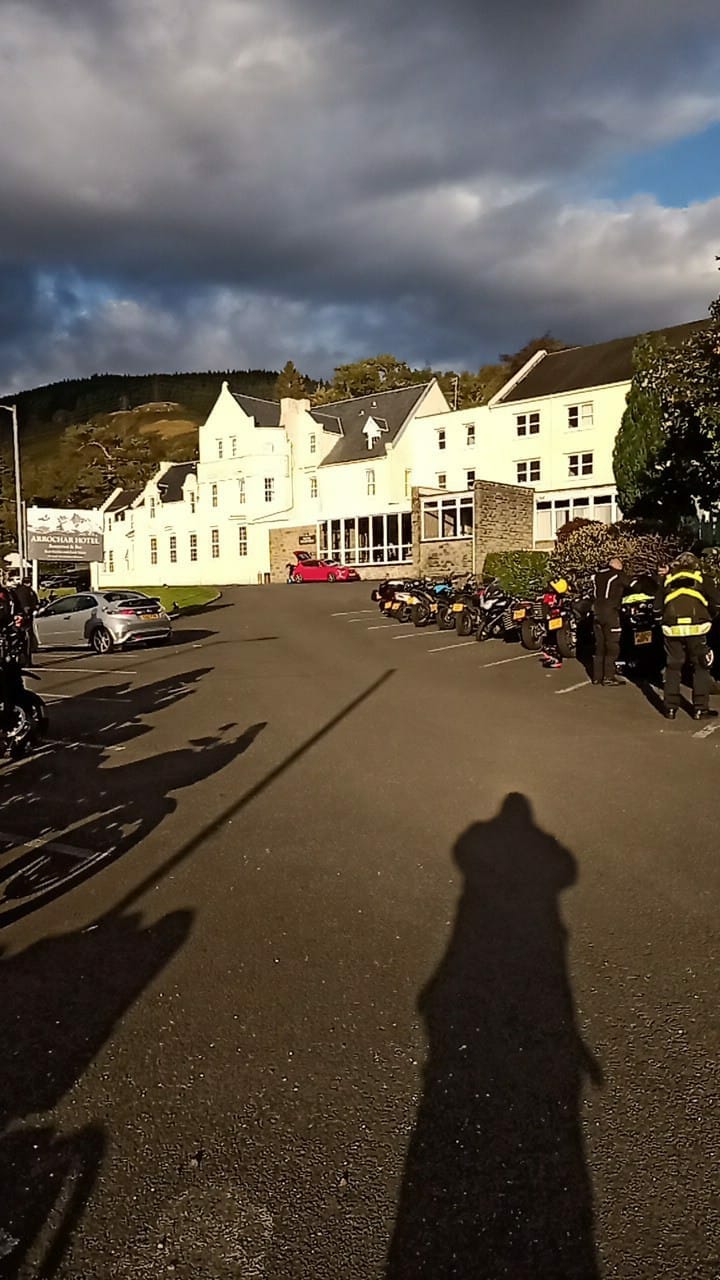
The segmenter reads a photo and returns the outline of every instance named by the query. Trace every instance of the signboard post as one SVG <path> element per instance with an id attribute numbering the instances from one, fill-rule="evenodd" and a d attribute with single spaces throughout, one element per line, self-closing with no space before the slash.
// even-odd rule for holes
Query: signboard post
<path id="1" fill-rule="evenodd" d="M 103 513 L 97 510 L 63 509 L 32 507 L 27 509 L 27 557 L 34 561 L 63 562 L 101 562 L 104 556 L 103 539 Z"/>

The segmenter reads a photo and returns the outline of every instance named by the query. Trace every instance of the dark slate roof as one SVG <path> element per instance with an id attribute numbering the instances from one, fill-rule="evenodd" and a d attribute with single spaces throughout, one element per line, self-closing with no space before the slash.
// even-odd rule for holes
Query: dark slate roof
<path id="1" fill-rule="evenodd" d="M 280 402 L 270 401 L 238 393 L 233 393 L 234 397 L 245 413 L 254 418 L 257 427 L 280 427 Z"/>
<path id="2" fill-rule="evenodd" d="M 430 384 L 425 383 L 410 387 L 375 393 L 362 397 L 318 407 L 312 410 L 312 416 L 320 425 L 326 426 L 326 418 L 339 423 L 343 434 L 320 465 L 325 466 L 341 463 L 375 459 L 386 455 L 386 443 L 392 443 L 411 413 L 415 410 Z M 369 449 L 362 429 L 370 416 L 381 426 L 387 426 L 380 439 Z"/>
<path id="3" fill-rule="evenodd" d="M 164 472 L 157 483 L 158 490 L 163 503 L 177 502 L 183 500 L 183 485 L 188 476 L 196 474 L 197 462 L 174 463 Z"/>
<path id="4" fill-rule="evenodd" d="M 579 390 L 629 381 L 633 373 L 632 356 L 635 345 L 641 334 L 601 343 L 548 354 L 541 360 L 505 395 L 500 395 L 498 403 L 509 403 Z M 677 346 L 708 325 L 708 320 L 701 320 L 657 331 L 652 336 L 663 335 L 670 345 Z"/>
<path id="5" fill-rule="evenodd" d="M 116 496 L 105 509 L 106 513 L 113 513 L 129 508 L 144 490 L 140 489 L 126 489 L 119 492 Z"/>

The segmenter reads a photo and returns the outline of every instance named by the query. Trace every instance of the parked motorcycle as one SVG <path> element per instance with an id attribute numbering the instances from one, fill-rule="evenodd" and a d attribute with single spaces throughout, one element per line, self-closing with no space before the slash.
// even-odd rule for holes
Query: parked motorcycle
<path id="1" fill-rule="evenodd" d="M 40 696 L 25 687 L 22 664 L 25 647 L 25 639 L 16 628 L 10 626 L 0 631 L 0 754 L 13 759 L 19 758 L 37 747 L 47 731 L 48 721 L 45 703 Z"/>
<path id="2" fill-rule="evenodd" d="M 475 628 L 475 639 L 480 642 L 490 639 L 508 639 L 519 631 L 513 615 L 515 602 L 511 596 L 502 588 L 497 580 L 492 580 L 484 585 L 479 601 L 479 615 Z"/>

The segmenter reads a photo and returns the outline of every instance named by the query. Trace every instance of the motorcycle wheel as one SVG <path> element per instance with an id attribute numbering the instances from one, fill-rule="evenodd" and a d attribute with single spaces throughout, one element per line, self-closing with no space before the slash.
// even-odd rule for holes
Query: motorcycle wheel
<path id="1" fill-rule="evenodd" d="M 396 619 L 397 622 L 405 624 L 410 622 L 412 615 L 412 607 L 403 603 L 397 612 Z"/>
<path id="2" fill-rule="evenodd" d="M 475 640 L 482 643 L 488 639 L 488 632 L 486 623 L 484 619 L 481 619 L 475 630 Z"/>
<path id="3" fill-rule="evenodd" d="M 417 628 L 426 627 L 430 620 L 430 609 L 424 602 L 413 606 L 411 615 L 412 621 Z"/>
<path id="4" fill-rule="evenodd" d="M 577 649 L 577 625 L 571 620 L 567 625 L 562 627 L 556 634 L 556 641 L 558 650 L 562 658 L 570 659 L 576 657 Z"/>
<path id="5" fill-rule="evenodd" d="M 438 626 L 439 630 L 451 630 L 455 628 L 455 620 L 456 616 L 449 606 L 439 605 L 437 615 Z"/>
<path id="6" fill-rule="evenodd" d="M 456 616 L 456 631 L 459 636 L 467 637 L 472 633 L 473 627 L 473 621 L 469 609 L 464 609 L 461 613 Z"/>
<path id="7" fill-rule="evenodd" d="M 521 642 L 524 648 L 532 652 L 538 652 L 542 649 L 543 641 L 543 630 L 542 623 L 526 618 L 522 620 L 521 629 Z"/>

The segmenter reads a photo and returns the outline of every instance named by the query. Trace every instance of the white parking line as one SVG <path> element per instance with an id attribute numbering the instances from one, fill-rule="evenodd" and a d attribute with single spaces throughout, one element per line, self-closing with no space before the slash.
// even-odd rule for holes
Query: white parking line
<path id="1" fill-rule="evenodd" d="M 566 694 L 584 687 L 589 686 L 591 682 L 589 680 L 585 680 L 571 686 L 556 690 L 555 691 L 556 694 Z"/>
<path id="2" fill-rule="evenodd" d="M 356 614 L 366 614 L 375 613 L 377 609 L 360 609 L 356 610 L 332 613 L 331 617 L 349 617 Z"/>
<path id="3" fill-rule="evenodd" d="M 74 699 L 78 701 L 116 704 L 126 702 L 132 702 L 131 698 L 116 697 L 112 698 L 108 698 L 96 697 L 90 694 L 80 693 L 73 694 L 43 693 L 43 699 L 47 702 L 54 702 L 60 700 L 67 700 Z"/>
<path id="4" fill-rule="evenodd" d="M 425 634 L 422 629 L 418 629 L 401 636 L 393 637 L 394 640 L 402 640 L 408 638 L 427 638 Z"/>
<path id="5" fill-rule="evenodd" d="M 488 668 L 530 658 L 537 658 L 537 653 L 524 653 L 513 657 L 495 661 L 490 663 L 482 664 L 483 670 Z"/>
<path id="6" fill-rule="evenodd" d="M 454 650 L 471 645 L 478 644 L 474 639 L 469 641 L 465 641 L 458 643 L 454 643 L 427 650 L 427 652 L 432 653 L 443 652 L 449 650 Z"/>
<path id="7" fill-rule="evenodd" d="M 368 630 L 376 630 L 378 629 L 387 630 L 393 627 L 398 627 L 398 626 L 407 628 L 409 624 L 405 623 L 393 623 L 388 622 L 381 624 L 377 624 L 367 627 Z"/>
<path id="8" fill-rule="evenodd" d="M 49 664 L 46 666 L 36 666 L 31 669 L 41 674 L 48 672 L 51 673 L 56 671 L 63 673 L 71 673 L 75 674 L 84 673 L 99 674 L 136 675 L 136 671 L 108 667 L 100 668 L 92 668 L 82 665 L 71 667 L 62 667 Z"/>
<path id="9" fill-rule="evenodd" d="M 715 723 L 706 726 L 702 729 L 692 734 L 693 738 L 702 739 L 708 737 L 715 732 L 720 729 L 720 723 Z"/>

